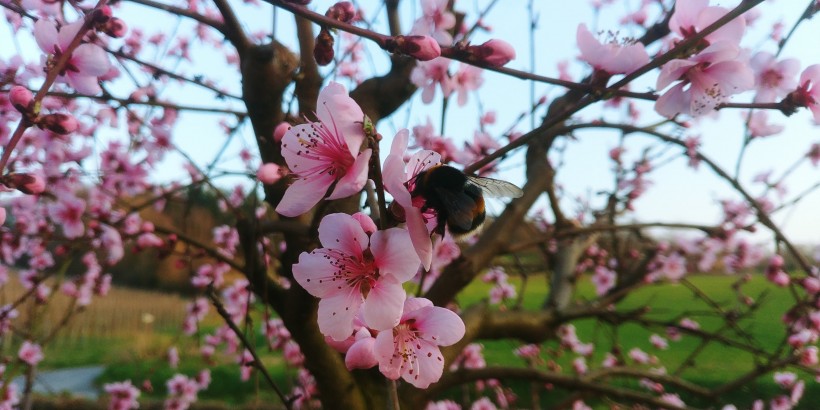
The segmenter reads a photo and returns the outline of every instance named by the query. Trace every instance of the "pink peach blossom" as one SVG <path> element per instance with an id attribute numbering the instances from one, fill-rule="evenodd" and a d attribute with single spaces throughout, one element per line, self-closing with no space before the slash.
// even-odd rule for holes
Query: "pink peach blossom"
<path id="1" fill-rule="evenodd" d="M 19 349 L 18 354 L 18 358 L 22 361 L 31 366 L 36 366 L 44 357 L 41 348 L 38 344 L 28 341 L 24 341 Z"/>
<path id="2" fill-rule="evenodd" d="M 580 24 L 577 29 L 576 38 L 581 54 L 580 59 L 592 65 L 595 69 L 604 71 L 610 74 L 627 74 L 632 72 L 649 62 L 649 57 L 642 43 L 626 44 L 620 44 L 614 41 L 602 43 L 594 37 L 585 24 Z"/>
<path id="3" fill-rule="evenodd" d="M 453 42 L 453 38 L 449 31 L 455 26 L 456 20 L 455 15 L 447 9 L 448 0 L 421 0 L 421 7 L 423 15 L 415 22 L 410 34 L 425 35 L 431 35 L 440 45 L 450 46 Z"/>
<path id="4" fill-rule="evenodd" d="M 715 6 L 709 6 L 709 0 L 688 0 L 675 3 L 675 11 L 669 21 L 669 29 L 685 39 L 696 34 L 729 12 L 727 8 Z M 740 42 L 746 27 L 745 19 L 740 17 L 731 20 L 715 31 L 705 36 L 705 41 L 709 44 L 721 41 L 728 41 L 736 45 Z"/>
<path id="5" fill-rule="evenodd" d="M 750 60 L 750 65 L 755 74 L 755 80 L 757 92 L 754 98 L 754 102 L 774 102 L 783 97 L 791 91 L 795 89 L 797 85 L 797 75 L 800 68 L 800 64 L 798 60 L 791 58 L 778 61 L 774 55 L 765 51 L 756 53 Z"/>
<path id="6" fill-rule="evenodd" d="M 440 378 L 443 372 L 444 363 L 439 346 L 448 346 L 457 342 L 464 336 L 465 330 L 464 324 L 458 315 L 447 309 L 435 306 L 429 300 L 421 298 L 408 298 L 404 303 L 403 312 L 399 324 L 391 330 L 383 331 L 377 335 L 374 349 L 378 358 L 380 371 L 388 378 L 394 380 L 401 378 L 418 388 L 426 388 Z"/>
<path id="7" fill-rule="evenodd" d="M 122 410 L 139 409 L 139 404 L 138 399 L 140 395 L 140 391 L 137 387 L 133 386 L 130 380 L 120 382 L 108 383 L 103 386 L 104 391 L 111 396 L 108 408 L 110 410 Z"/>
<path id="8" fill-rule="evenodd" d="M 371 328 L 377 330 L 389 329 L 398 324 L 406 294 L 401 284 L 411 278 L 417 271 L 420 263 L 406 229 L 392 228 L 368 235 L 358 221 L 350 215 L 338 213 L 325 216 L 319 224 L 319 238 L 322 248 L 300 255 L 299 262 L 293 266 L 294 277 L 299 284 L 314 296 L 319 298 L 318 324 L 321 333 L 340 342 L 350 337 L 354 329 L 354 318 L 361 306 L 365 323 Z"/>
<path id="9" fill-rule="evenodd" d="M 728 100 L 731 95 L 751 89 L 754 85 L 754 76 L 747 64 L 739 61 L 740 48 L 728 42 L 722 42 L 711 45 L 698 54 L 689 59 L 674 59 L 663 66 L 657 81 L 657 90 L 662 90 L 672 83 L 677 82 L 658 99 L 655 106 L 657 112 L 670 118 L 678 114 L 697 116 L 709 113 L 722 103 Z"/>
<path id="10" fill-rule="evenodd" d="M 417 63 L 411 73 L 410 81 L 415 85 L 422 89 L 422 101 L 427 104 L 431 103 L 435 95 L 436 86 L 441 88 L 444 98 L 448 97 L 452 93 L 453 89 L 452 80 L 448 74 L 448 70 L 451 60 L 444 58 L 439 58 L 429 61 L 424 61 Z"/>
<path id="11" fill-rule="evenodd" d="M 102 91 L 98 83 L 97 77 L 104 75 L 109 71 L 110 63 L 104 50 L 97 45 L 86 43 L 78 46 L 73 52 L 67 64 L 59 75 L 66 80 L 74 89 L 83 94 L 96 95 Z M 80 20 L 64 26 L 58 31 L 56 25 L 50 20 L 44 18 L 38 20 L 34 26 L 34 35 L 37 43 L 43 52 L 57 56 L 65 52 L 72 41 L 79 33 L 84 22 Z"/>
<path id="12" fill-rule="evenodd" d="M 370 149 L 359 152 L 364 139 L 362 124 L 364 115 L 360 107 L 349 97 L 345 88 L 340 84 L 332 82 L 319 92 L 316 115 L 320 121 L 295 126 L 286 132 L 282 140 L 282 153 L 291 171 L 297 178 L 286 191 L 276 210 L 280 214 L 292 217 L 305 213 L 325 197 L 330 200 L 348 197 L 359 192 L 367 181 L 367 168 L 371 153 Z M 327 192 L 333 183 L 337 183 L 331 194 L 327 196 Z"/>

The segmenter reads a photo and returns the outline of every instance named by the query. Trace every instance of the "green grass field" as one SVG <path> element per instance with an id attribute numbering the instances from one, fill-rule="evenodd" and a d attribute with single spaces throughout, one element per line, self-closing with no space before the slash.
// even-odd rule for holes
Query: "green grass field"
<path id="1" fill-rule="evenodd" d="M 240 382 L 238 368 L 226 356 L 206 365 L 196 354 L 198 347 L 191 339 L 178 336 L 174 327 L 164 327 L 130 337 L 85 337 L 81 344 L 57 344 L 48 350 L 44 367 L 67 367 L 101 363 L 109 366 L 99 383 L 129 379 L 137 385 L 148 379 L 154 387 L 153 397 L 160 398 L 166 393 L 164 383 L 175 371 L 191 375 L 206 366 L 211 369 L 213 381 L 210 388 L 200 395 L 202 399 L 235 403 L 263 402 L 276 403 L 276 398 L 257 377 L 248 382 Z M 586 361 L 592 369 L 598 367 L 605 353 L 611 349 L 613 340 L 617 340 L 624 353 L 635 346 L 657 356 L 670 372 L 675 370 L 700 343 L 694 336 L 684 336 L 679 342 L 671 342 L 668 350 L 659 350 L 652 347 L 649 338 L 654 332 L 664 336 L 663 328 L 648 329 L 632 324 L 615 327 L 589 319 L 574 321 L 580 341 L 596 344 L 595 354 Z M 700 314 L 708 310 L 707 304 L 681 284 L 649 285 L 633 294 L 617 305 L 619 311 L 649 306 L 651 310 L 645 317 L 658 320 L 677 318 L 684 312 L 690 312 L 689 317 L 698 321 L 704 329 L 713 329 L 722 322 L 718 319 Z M 750 334 L 763 350 L 772 351 L 782 339 L 783 331 L 779 323 L 791 300 L 787 290 L 771 288 L 762 277 L 757 276 L 743 287 L 745 294 L 757 298 L 768 289 L 764 302 L 752 320 L 741 320 L 737 324 Z M 756 362 L 750 354 L 715 343 L 709 343 L 696 358 L 694 367 L 681 373 L 686 379 L 699 385 L 713 387 L 724 383 L 752 369 Z M 689 279 L 709 298 L 727 309 L 739 306 L 736 295 L 730 288 L 737 277 L 721 276 L 696 276 Z M 513 355 L 512 350 L 521 345 L 516 340 L 484 341 L 484 354 L 488 365 L 524 366 L 524 362 Z M 723 399 L 741 404 L 740 408 L 747 407 L 754 397 L 772 397 L 781 391 L 768 374 Z M 260 352 L 279 386 L 290 391 L 293 371 L 286 368 L 281 358 L 261 347 Z M 533 309 L 542 303 L 546 295 L 545 277 L 531 277 L 525 292 L 524 308 Z M 476 280 L 459 296 L 459 304 L 466 306 L 486 299 L 489 286 Z M 807 387 L 802 408 L 812 409 L 811 404 L 820 400 L 820 391 L 811 377 L 806 377 Z M 182 367 L 177 370 L 169 369 L 164 355 L 170 345 L 176 345 L 183 355 Z M 540 398 L 544 409 L 564 400 L 566 394 L 541 391 Z M 529 384 L 511 383 L 519 398 L 518 406 L 529 407 Z M 574 354 L 557 357 L 543 356 L 553 360 L 569 374 Z M 591 283 L 580 283 L 579 294 L 580 299 L 593 297 Z M 715 403 L 704 403 L 685 398 L 689 404 L 711 408 Z M 452 392 L 453 398 L 462 398 L 464 391 Z M 218 318 L 210 318 L 210 325 L 216 325 Z M 555 346 L 557 342 L 551 341 L 544 346 Z"/>

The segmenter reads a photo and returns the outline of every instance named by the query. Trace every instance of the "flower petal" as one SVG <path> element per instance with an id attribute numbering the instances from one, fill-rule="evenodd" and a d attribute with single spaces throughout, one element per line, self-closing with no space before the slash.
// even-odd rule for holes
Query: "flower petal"
<path id="1" fill-rule="evenodd" d="M 671 118 L 678 114 L 690 114 L 690 94 L 689 90 L 683 91 L 685 83 L 680 83 L 672 87 L 659 97 L 655 104 L 655 111 L 666 117 Z"/>
<path id="2" fill-rule="evenodd" d="M 433 248 L 429 230 L 420 209 L 413 206 L 408 208 L 404 208 L 407 228 L 410 235 L 410 239 L 424 269 L 429 270 L 432 263 L 433 253 Z"/>
<path id="3" fill-rule="evenodd" d="M 448 346 L 454 344 L 463 338 L 465 331 L 465 327 L 463 322 L 457 314 L 445 308 L 434 306 L 428 306 L 411 312 L 404 317 L 402 321 L 415 319 L 415 324 L 420 333 L 420 337 L 441 346 Z"/>
<path id="4" fill-rule="evenodd" d="M 300 178 L 294 181 L 292 185 L 287 189 L 282 199 L 276 208 L 276 212 L 284 216 L 293 217 L 306 213 L 322 199 L 326 196 L 327 190 L 334 180 L 333 176 L 326 173 L 314 177 L 308 178 Z"/>
<path id="5" fill-rule="evenodd" d="M 368 335 L 359 339 L 358 334 L 369 331 L 363 328 L 357 333 L 357 340 L 348 350 L 345 356 L 345 364 L 348 370 L 359 369 L 368 369 L 378 364 L 378 360 L 375 354 L 374 349 L 376 339 Z"/>
<path id="6" fill-rule="evenodd" d="M 362 298 L 361 293 L 352 290 L 329 297 L 320 300 L 318 308 L 318 323 L 320 331 L 323 335 L 328 336 L 337 341 L 343 341 L 352 335 L 354 330 L 353 321 L 362 303 Z"/>
<path id="7" fill-rule="evenodd" d="M 102 92 L 97 76 L 82 75 L 84 74 L 73 72 L 69 72 L 67 75 L 69 85 L 81 94 L 92 95 L 96 95 Z"/>
<path id="8" fill-rule="evenodd" d="M 59 31 L 57 39 L 57 43 L 64 52 L 70 44 L 78 34 L 84 23 L 85 22 L 81 19 L 70 24 L 62 26 Z"/>
<path id="9" fill-rule="evenodd" d="M 35 22 L 33 32 L 36 42 L 43 52 L 49 54 L 54 53 L 54 46 L 57 45 L 58 32 L 54 23 L 47 19 L 42 18 Z"/>
<path id="10" fill-rule="evenodd" d="M 343 177 L 339 179 L 332 193 L 327 199 L 331 200 L 349 197 L 361 191 L 368 179 L 368 167 L 372 152 L 372 149 L 366 149 L 357 156 L 353 165 L 347 171 Z"/>
<path id="11" fill-rule="evenodd" d="M 364 140 L 364 132 L 362 128 L 363 124 L 364 115 L 361 109 L 358 105 L 348 94 L 344 86 L 338 83 L 331 81 L 326 87 L 321 90 L 318 97 L 316 114 L 319 120 L 332 132 L 341 134 L 349 147 L 351 155 L 356 156 L 359 152 L 361 145 Z"/>
<path id="12" fill-rule="evenodd" d="M 388 330 L 399 324 L 402 314 L 403 306 L 406 298 L 406 294 L 400 282 L 391 276 L 383 276 L 375 284 L 368 294 L 364 302 L 363 309 L 364 319 L 367 326 L 375 330 L 384 331 Z"/>
<path id="13" fill-rule="evenodd" d="M 416 361 L 415 365 L 406 366 L 402 374 L 402 378 L 414 386 L 421 389 L 427 388 L 431 384 L 438 381 L 443 373 L 444 361 L 440 349 L 436 345 L 425 340 L 417 340 L 414 346 L 416 348 L 414 354 Z"/>
<path id="14" fill-rule="evenodd" d="M 82 44 L 75 49 L 72 55 L 71 63 L 78 68 L 82 74 L 98 77 L 106 74 L 110 68 L 110 63 L 107 54 L 101 47 L 91 44 Z"/>
<path id="15" fill-rule="evenodd" d="M 324 216 L 321 221 L 318 229 L 320 242 L 324 248 L 327 248 L 340 250 L 349 255 L 361 257 L 364 249 L 368 246 L 368 237 L 357 220 L 350 215 L 342 213 L 335 213 Z"/>
<path id="16" fill-rule="evenodd" d="M 379 369 L 382 374 L 389 379 L 395 380 L 401 377 L 401 370 L 403 362 L 400 356 L 396 354 L 396 349 L 393 332 L 391 331 L 382 331 L 376 336 L 376 340 L 374 344 L 374 352 L 379 364 Z"/>
<path id="17" fill-rule="evenodd" d="M 300 255 L 298 263 L 294 264 L 292 268 L 294 278 L 307 292 L 316 297 L 320 298 L 324 298 L 340 291 L 339 286 L 339 280 L 334 280 L 334 276 L 338 268 L 333 264 L 338 261 L 338 257 L 334 253 L 324 249 L 317 249 L 309 253 L 305 252 Z"/>
<path id="18" fill-rule="evenodd" d="M 381 274 L 392 276 L 402 283 L 411 279 L 418 271 L 420 264 L 420 258 L 413 248 L 413 244 L 407 230 L 399 228 L 391 228 L 383 231 L 377 231 L 372 235 L 370 247 L 374 257 L 375 263 Z"/>

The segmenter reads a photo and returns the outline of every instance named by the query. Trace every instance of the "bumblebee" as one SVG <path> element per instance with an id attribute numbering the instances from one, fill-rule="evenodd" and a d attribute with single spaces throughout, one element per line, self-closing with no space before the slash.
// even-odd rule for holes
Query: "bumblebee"
<path id="1" fill-rule="evenodd" d="M 435 232 L 443 236 L 446 226 L 452 234 L 459 235 L 466 234 L 480 227 L 486 217 L 484 196 L 493 197 L 506 197 L 517 198 L 523 195 L 523 191 L 515 185 L 505 181 L 489 178 L 467 175 L 458 169 L 445 165 L 437 165 L 417 174 L 411 192 L 412 197 L 421 197 L 425 201 L 421 211 L 435 210 L 437 222 Z"/>

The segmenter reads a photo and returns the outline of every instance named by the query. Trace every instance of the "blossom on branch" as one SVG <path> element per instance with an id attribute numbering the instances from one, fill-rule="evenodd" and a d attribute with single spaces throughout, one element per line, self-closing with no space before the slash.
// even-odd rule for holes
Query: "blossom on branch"
<path id="1" fill-rule="evenodd" d="M 649 57 L 642 43 L 621 44 L 613 40 L 602 43 L 594 37 L 585 24 L 580 24 L 577 29 L 576 38 L 581 54 L 580 59 L 590 64 L 594 68 L 605 72 L 609 74 L 627 74 L 632 72 L 644 65 L 649 63 Z"/>
<path id="2" fill-rule="evenodd" d="M 367 167 L 371 154 L 370 148 L 359 152 L 365 137 L 362 127 L 363 112 L 356 102 L 348 96 L 346 89 L 340 84 L 332 82 L 319 92 L 316 116 L 320 121 L 294 126 L 286 132 L 282 139 L 282 153 L 290 170 L 297 178 L 286 191 L 275 211 L 285 216 L 295 217 L 308 211 L 323 198 L 331 200 L 348 197 L 360 191 L 367 180 Z M 331 193 L 327 195 L 328 189 L 336 183 Z"/>
<path id="3" fill-rule="evenodd" d="M 447 309 L 435 306 L 429 300 L 421 298 L 408 298 L 404 304 L 404 311 L 398 324 L 391 330 L 381 332 L 376 336 L 375 348 L 380 370 L 387 378 L 394 380 L 401 378 L 418 388 L 426 388 L 432 383 L 438 381 L 443 372 L 444 362 L 439 346 L 448 346 L 456 343 L 464 336 L 465 330 L 464 324 L 457 314 Z"/>
<path id="4" fill-rule="evenodd" d="M 398 324 L 406 294 L 401 284 L 412 278 L 420 264 L 407 231 L 399 228 L 393 228 L 368 234 L 363 224 L 351 215 L 338 213 L 325 216 L 319 224 L 319 239 L 322 247 L 309 253 L 302 253 L 297 264 L 293 265 L 294 278 L 309 293 L 319 298 L 318 322 L 321 333 L 337 341 L 345 340 L 353 334 L 355 317 L 361 306 L 366 326 L 376 330 L 386 330 Z"/>
<path id="5" fill-rule="evenodd" d="M 674 59 L 663 66 L 657 81 L 657 89 L 662 90 L 671 84 L 676 83 L 657 100 L 655 108 L 658 113 L 671 118 L 678 114 L 698 116 L 711 112 L 719 105 L 727 101 L 729 96 L 751 89 L 754 85 L 754 75 L 746 63 L 739 61 L 741 54 L 739 47 L 729 42 L 721 42 L 711 45 L 698 54 L 689 59 Z"/>
<path id="6" fill-rule="evenodd" d="M 98 83 L 98 77 L 105 75 L 111 66 L 104 50 L 97 45 L 85 43 L 76 47 L 60 73 L 60 78 L 68 82 L 70 86 L 82 94 L 97 95 L 102 91 Z M 35 23 L 34 34 L 37 43 L 41 50 L 56 59 L 66 52 L 69 45 L 79 33 L 84 23 L 82 19 L 64 26 L 59 31 L 54 23 L 46 19 L 40 19 Z"/>

